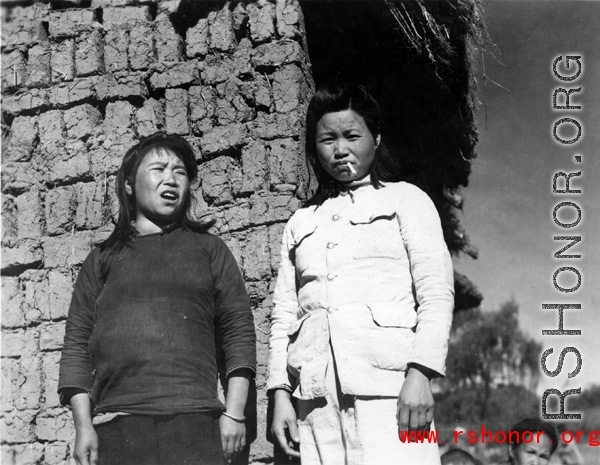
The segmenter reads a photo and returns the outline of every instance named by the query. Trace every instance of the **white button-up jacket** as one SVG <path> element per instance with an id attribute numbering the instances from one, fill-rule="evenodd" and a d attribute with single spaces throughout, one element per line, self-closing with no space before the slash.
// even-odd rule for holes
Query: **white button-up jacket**
<path id="1" fill-rule="evenodd" d="M 326 201 L 320 206 L 300 209 L 290 219 L 284 231 L 280 266 L 275 290 L 271 329 L 268 389 L 284 386 L 295 390 L 294 396 L 306 399 L 325 396 L 324 381 L 330 343 L 333 351 L 342 393 L 369 396 L 398 396 L 408 363 L 418 363 L 443 375 L 454 301 L 453 273 L 451 259 L 443 237 L 439 217 L 431 199 L 411 183 L 387 183 L 378 190 L 368 184 Z"/>

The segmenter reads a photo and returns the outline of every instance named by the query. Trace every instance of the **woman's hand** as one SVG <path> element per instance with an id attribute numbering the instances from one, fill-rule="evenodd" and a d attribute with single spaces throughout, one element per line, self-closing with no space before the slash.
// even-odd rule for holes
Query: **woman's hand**
<path id="1" fill-rule="evenodd" d="M 434 400 L 429 377 L 421 370 L 410 367 L 400 393 L 398 400 L 397 418 L 399 430 L 403 431 L 414 430 L 429 430 L 433 420 Z"/>
<path id="2" fill-rule="evenodd" d="M 232 419 L 222 415 L 219 420 L 219 424 L 220 428 L 222 445 L 224 453 L 225 460 L 229 462 L 232 458 L 243 450 L 246 444 L 246 433 L 245 424 L 237 422 Z"/>
<path id="3" fill-rule="evenodd" d="M 300 457 L 300 453 L 294 449 L 300 441 L 297 424 L 297 416 L 291 401 L 290 393 L 283 389 L 279 389 L 275 391 L 274 400 L 274 411 L 272 425 L 272 432 L 276 437 L 281 447 L 286 454 L 293 457 Z M 288 434 L 292 441 L 288 442 Z"/>
<path id="4" fill-rule="evenodd" d="M 248 395 L 250 380 L 253 374 L 249 369 L 241 368 L 232 372 L 228 378 L 226 401 L 226 412 L 236 418 L 240 419 L 244 418 L 244 411 Z M 229 462 L 234 456 L 242 451 L 246 445 L 246 430 L 244 421 L 236 421 L 222 414 L 219 421 L 222 445 L 226 461 Z"/>
<path id="5" fill-rule="evenodd" d="M 75 444 L 73 454 L 77 465 L 96 465 L 98 462 L 98 436 L 92 423 L 91 412 L 91 402 L 88 394 L 84 392 L 72 396 L 70 402 L 76 433 Z"/>
<path id="6" fill-rule="evenodd" d="M 91 424 L 89 427 L 80 427 L 76 429 L 76 435 L 73 455 L 77 464 L 78 465 L 96 465 L 98 462 L 98 438 L 94 428 Z"/>

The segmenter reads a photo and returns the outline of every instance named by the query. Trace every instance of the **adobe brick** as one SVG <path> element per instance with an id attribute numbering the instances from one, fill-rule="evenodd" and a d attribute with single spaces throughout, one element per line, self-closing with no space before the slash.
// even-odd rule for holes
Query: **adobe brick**
<path id="1" fill-rule="evenodd" d="M 201 71 L 201 76 L 203 84 L 216 84 L 225 82 L 233 77 L 241 78 L 245 75 L 251 75 L 252 71 L 249 54 L 245 51 L 241 51 L 232 57 L 226 56 L 208 56 L 204 62 Z"/>
<path id="2" fill-rule="evenodd" d="M 53 410 L 48 410 L 37 415 L 35 425 L 35 434 L 37 439 L 43 441 L 71 441 L 74 436 L 75 432 L 70 412 L 64 409 L 57 409 Z"/>
<path id="3" fill-rule="evenodd" d="M 46 322 L 39 326 L 40 337 L 39 342 L 40 346 L 40 350 L 45 351 L 59 350 L 62 348 L 65 331 L 65 322 Z M 50 373 L 57 372 L 58 359 L 52 370 L 48 370 Z M 46 372 L 46 376 L 48 376 L 49 372 Z"/>
<path id="4" fill-rule="evenodd" d="M 245 125 L 236 123 L 231 125 L 216 127 L 202 137 L 201 142 L 202 152 L 208 155 L 223 152 L 238 147 L 242 146 L 247 136 L 247 130 Z"/>
<path id="5" fill-rule="evenodd" d="M 285 113 L 296 109 L 303 106 L 307 101 L 309 93 L 309 88 L 301 68 L 294 64 L 290 64 L 283 67 L 275 71 L 273 75 L 273 96 L 276 110 L 281 113 Z"/>
<path id="6" fill-rule="evenodd" d="M 242 28 L 246 26 L 248 18 L 248 13 L 245 4 L 242 2 L 237 2 L 232 12 L 232 16 L 233 26 L 235 31 L 241 31 Z"/>
<path id="7" fill-rule="evenodd" d="M 4 195 L 2 198 L 2 216 L 1 220 L 2 228 L 2 241 L 6 240 L 15 239 L 18 237 L 18 225 L 17 221 L 18 212 L 15 199 L 12 195 Z"/>
<path id="8" fill-rule="evenodd" d="M 187 116 L 188 114 L 188 92 L 184 89 L 167 89 L 165 93 L 165 111 L 166 131 L 169 133 L 184 135 L 189 133 L 189 128 Z"/>
<path id="9" fill-rule="evenodd" d="M 152 98 L 150 98 L 144 102 L 142 108 L 138 109 L 136 114 L 137 126 L 137 132 L 142 137 L 148 136 L 165 127 L 165 116 L 162 104 L 158 101 Z"/>
<path id="10" fill-rule="evenodd" d="M 59 106 L 71 104 L 96 97 L 94 86 L 93 78 L 83 78 L 81 79 L 76 79 L 72 82 L 65 82 L 52 87 L 48 91 L 49 101 L 52 105 Z"/>
<path id="11" fill-rule="evenodd" d="M 103 43 L 101 31 L 95 30 L 89 33 L 84 33 L 78 36 L 76 40 L 75 62 L 76 68 L 76 76 L 81 77 L 104 73 Z"/>
<path id="12" fill-rule="evenodd" d="M 46 229 L 49 235 L 55 235 L 71 231 L 74 224 L 74 217 L 77 206 L 77 194 L 74 186 L 66 186 L 53 189 L 47 192 L 45 202 Z"/>
<path id="13" fill-rule="evenodd" d="M 301 46 L 298 42 L 287 39 L 285 40 L 259 45 L 254 51 L 252 57 L 252 65 L 255 67 L 278 67 L 285 64 L 296 63 L 301 63 L 305 61 L 305 56 Z"/>
<path id="14" fill-rule="evenodd" d="M 221 205 L 232 202 L 235 195 L 237 195 L 241 186 L 241 170 L 238 164 L 230 157 L 226 156 L 222 156 L 206 162 L 200 165 L 199 170 L 199 176 L 204 194 L 205 198 L 209 200 L 215 206 Z"/>
<path id="15" fill-rule="evenodd" d="M 85 139 L 94 133 L 102 122 L 102 115 L 96 108 L 89 104 L 85 104 L 65 110 L 63 117 L 64 119 L 67 135 L 70 139 Z"/>
<path id="16" fill-rule="evenodd" d="M 209 47 L 209 30 L 208 19 L 202 17 L 198 22 L 198 23 L 187 30 L 186 35 L 186 56 L 189 58 L 203 57 L 208 53 Z"/>
<path id="17" fill-rule="evenodd" d="M 84 142 L 80 140 L 67 140 L 64 150 L 51 157 L 44 158 L 38 162 L 43 168 L 42 177 L 45 182 L 54 183 L 64 183 L 73 182 L 89 175 L 90 169 L 90 163 L 89 156 Z"/>
<path id="18" fill-rule="evenodd" d="M 271 93 L 271 88 L 269 80 L 264 76 L 257 73 L 254 78 L 254 100 L 257 107 L 262 107 L 270 110 L 273 105 Z"/>
<path id="19" fill-rule="evenodd" d="M 2 193 L 11 192 L 16 194 L 24 192 L 32 188 L 37 182 L 36 173 L 30 162 L 17 162 L 5 161 L 2 166 L 1 177 Z"/>
<path id="20" fill-rule="evenodd" d="M 114 174 L 118 171 L 124 155 L 127 150 L 136 142 L 131 134 L 128 139 L 121 137 L 111 137 L 105 141 L 105 145 L 96 147 L 89 151 L 91 167 L 91 172 L 95 177 Z"/>
<path id="21" fill-rule="evenodd" d="M 149 6 L 127 6 L 119 7 L 115 6 L 105 6 L 103 9 L 103 24 L 105 28 L 118 27 L 125 29 L 132 29 L 140 25 L 150 22 L 151 18 Z"/>
<path id="22" fill-rule="evenodd" d="M 50 315 L 48 303 L 48 290 L 49 290 L 47 277 L 48 273 L 46 270 L 27 270 L 20 275 L 20 281 L 23 294 L 23 298 L 22 309 L 26 324 L 31 325 L 37 325 L 42 321 L 50 319 Z"/>
<path id="23" fill-rule="evenodd" d="M 252 41 L 256 44 L 263 43 L 272 40 L 275 36 L 275 8 L 273 4 L 269 3 L 265 3 L 260 6 L 255 3 L 251 3 L 247 5 L 247 10 L 249 17 L 249 28 Z"/>
<path id="24" fill-rule="evenodd" d="M 106 221 L 104 213 L 104 199 L 106 193 L 104 183 L 99 182 L 97 183 L 79 183 L 75 186 L 76 206 L 74 221 L 77 228 L 82 229 L 90 229 L 97 228 L 103 225 Z"/>
<path id="25" fill-rule="evenodd" d="M 269 155 L 269 180 L 270 186 L 281 184 L 286 184 L 297 185 L 299 181 L 298 176 L 298 169 L 303 152 L 300 142 L 290 138 L 274 140 L 269 144 L 270 148 Z"/>
<path id="26" fill-rule="evenodd" d="M 170 62 L 181 61 L 183 58 L 183 39 L 175 30 L 170 18 L 166 14 L 162 13 L 154 20 L 155 36 L 155 45 L 158 62 Z"/>
<path id="27" fill-rule="evenodd" d="M 53 442 L 44 446 L 44 461 L 46 465 L 62 465 L 68 462 L 70 458 L 70 451 L 69 444 L 63 443 Z M 53 397 L 58 397 L 55 393 Z"/>
<path id="28" fill-rule="evenodd" d="M 29 49 L 27 65 L 27 86 L 43 86 L 49 84 L 51 80 L 50 53 L 50 49 L 49 44 L 46 43 L 42 44 L 36 45 Z"/>
<path id="29" fill-rule="evenodd" d="M 44 264 L 45 268 L 65 267 L 76 265 L 80 265 L 91 250 L 93 233 L 89 231 L 79 231 L 67 236 L 47 237 L 42 243 L 43 248 Z"/>
<path id="30" fill-rule="evenodd" d="M 106 135 L 105 146 L 107 145 L 107 141 L 120 141 L 122 138 L 128 141 L 132 141 L 134 135 L 133 116 L 136 110 L 128 101 L 116 101 L 108 104 L 106 108 L 104 124 L 104 130 Z"/>
<path id="31" fill-rule="evenodd" d="M 255 219 L 251 216 L 249 201 L 245 200 L 243 202 L 227 207 L 223 210 L 223 217 L 217 226 L 220 235 L 221 234 L 228 232 L 232 230 L 239 230 L 243 228 L 248 228 Z M 241 257 L 239 262 L 241 264 Z"/>
<path id="32" fill-rule="evenodd" d="M 41 463 L 44 462 L 44 444 L 13 444 L 5 446 L 10 452 L 10 456 L 5 463 L 5 458 L 3 454 L 1 463 L 4 465 L 15 465 Z"/>
<path id="33" fill-rule="evenodd" d="M 73 280 L 75 275 L 69 270 L 65 271 L 56 269 L 51 269 L 47 275 L 47 281 L 48 285 L 47 290 L 48 314 L 48 318 L 54 320 L 66 318 L 68 311 L 74 286 Z"/>
<path id="34" fill-rule="evenodd" d="M 29 46 L 38 42 L 42 42 L 47 40 L 47 33 L 40 20 L 24 18 L 17 18 L 13 15 L 14 19 L 7 22 L 2 20 L 1 43 L 3 48 L 9 48 L 21 46 Z"/>
<path id="35" fill-rule="evenodd" d="M 44 211 L 41 204 L 39 189 L 34 189 L 17 197 L 16 202 L 18 213 L 17 221 L 18 237 L 29 238 L 37 238 L 42 236 L 44 232 Z"/>
<path id="36" fill-rule="evenodd" d="M 285 2 L 276 2 L 276 14 L 277 32 L 280 37 L 287 38 L 296 38 L 302 36 L 304 33 L 304 20 L 299 0 L 289 0 Z"/>
<path id="37" fill-rule="evenodd" d="M 255 120 L 245 124 L 249 129 L 252 136 L 268 140 L 283 137 L 299 137 L 302 135 L 304 115 L 304 110 L 301 108 L 286 114 L 266 113 L 258 112 Z"/>
<path id="38" fill-rule="evenodd" d="M 6 358 L 2 358 L 2 362 L 0 365 L 0 410 L 3 412 L 11 412 L 15 407 L 15 398 L 18 393 L 15 385 L 18 377 L 19 365 L 19 360 Z M 2 463 L 5 463 L 3 459 Z"/>
<path id="39" fill-rule="evenodd" d="M 154 33 L 150 25 L 140 24 L 129 31 L 128 57 L 130 66 L 133 70 L 141 70 L 148 69 L 156 60 L 156 53 L 154 41 Z"/>
<path id="40" fill-rule="evenodd" d="M 25 238 L 26 239 L 19 239 L 16 241 L 6 241 L 2 247 L 2 271 L 8 273 L 14 270 L 29 267 L 33 267 L 37 266 L 41 263 L 43 256 L 39 241 Z"/>
<path id="41" fill-rule="evenodd" d="M 41 372 L 40 368 L 39 357 L 33 355 L 29 357 L 21 357 L 19 361 L 17 377 L 14 381 L 17 386 L 15 386 L 17 390 L 16 394 L 13 398 L 14 405 L 17 410 L 34 409 L 39 407 L 41 392 Z M 39 350 L 36 343 L 35 353 Z"/>
<path id="42" fill-rule="evenodd" d="M 194 132 L 206 133 L 212 129 L 213 125 L 213 121 L 212 120 L 215 115 L 217 94 L 215 88 L 208 86 L 193 86 L 189 88 L 190 121 L 193 127 Z"/>
<path id="43" fill-rule="evenodd" d="M 73 81 L 75 74 L 75 44 L 74 40 L 71 39 L 60 42 L 51 44 L 51 60 L 52 82 Z"/>
<path id="44" fill-rule="evenodd" d="M 116 75 L 111 74 L 100 76 L 94 78 L 94 87 L 97 97 L 102 100 L 117 98 L 138 97 L 147 98 L 148 94 L 148 89 L 144 81 L 145 75 L 142 73 L 130 73 L 126 74 Z"/>
<path id="45" fill-rule="evenodd" d="M 38 410 L 33 410 L 13 411 L 5 414 L 1 423 L 0 421 L 0 434 L 5 442 L 10 443 L 24 443 L 33 442 L 35 439 L 33 428 L 34 420 Z"/>
<path id="46" fill-rule="evenodd" d="M 27 70 L 25 57 L 21 51 L 16 50 L 8 54 L 2 54 L 2 89 L 10 89 L 18 87 L 24 84 Z"/>
<path id="47" fill-rule="evenodd" d="M 59 396 L 57 393 L 59 373 L 59 366 L 61 355 L 58 351 L 62 348 L 64 336 L 65 321 L 58 323 L 49 323 L 41 326 L 40 345 L 43 351 L 45 346 L 50 350 L 56 351 L 44 353 L 42 357 L 41 370 L 43 374 L 43 380 L 41 388 L 43 401 L 42 406 L 44 410 L 49 409 L 55 409 L 61 407 Z"/>
<path id="48" fill-rule="evenodd" d="M 90 31 L 96 26 L 96 10 L 92 9 L 68 9 L 62 10 L 51 11 L 49 15 L 49 33 L 51 38 L 70 37 L 75 37 L 83 32 Z"/>
<path id="49" fill-rule="evenodd" d="M 31 158 L 31 154 L 38 134 L 37 117 L 17 116 L 13 121 L 10 130 L 10 137 L 7 143 L 3 143 L 3 159 L 15 161 L 27 161 Z"/>
<path id="50" fill-rule="evenodd" d="M 265 145 L 257 141 L 252 141 L 242 148 L 241 160 L 242 166 L 242 183 L 240 191 L 243 193 L 249 193 L 261 190 L 265 188 L 265 182 L 267 175 L 266 167 L 267 165 L 267 151 Z"/>
<path id="51" fill-rule="evenodd" d="M 65 142 L 63 134 L 64 130 L 64 124 L 62 111 L 58 110 L 51 110 L 40 115 L 38 119 L 38 128 L 40 141 L 39 148 L 42 153 L 46 156 L 58 155 L 64 151 Z"/>
<path id="52" fill-rule="evenodd" d="M 216 113 L 217 119 L 217 123 L 221 125 L 225 125 L 237 122 L 244 122 L 253 119 L 254 115 L 253 109 L 249 107 L 245 100 L 245 96 L 239 83 L 236 79 L 232 79 L 224 83 L 217 85 L 217 91 L 221 98 L 217 98 L 217 109 Z"/>
<path id="53" fill-rule="evenodd" d="M 226 5 L 219 11 L 214 11 L 208 14 L 209 27 L 210 49 L 215 51 L 228 52 L 232 52 L 235 48 L 237 44 L 234 31 L 232 14 L 227 5 Z"/>
<path id="54" fill-rule="evenodd" d="M 26 110 L 36 110 L 48 105 L 48 91 L 45 89 L 32 89 L 21 94 L 9 95 L 4 96 L 2 104 L 2 111 L 13 115 L 17 115 Z"/>
<path id="55" fill-rule="evenodd" d="M 172 88 L 179 87 L 190 84 L 198 84 L 200 75 L 199 73 L 198 64 L 194 61 L 189 61 L 187 62 L 162 64 L 156 67 L 159 68 L 150 76 L 150 84 L 154 89 L 165 88 Z"/>
<path id="56" fill-rule="evenodd" d="M 1 281 L 1 294 L 0 292 L 1 303 L 0 308 L 1 312 L 1 322 L 3 328 L 16 328 L 25 326 L 25 321 L 22 308 L 23 298 L 18 278 L 14 277 L 3 277 Z"/>
<path id="57" fill-rule="evenodd" d="M 105 68 L 107 72 L 113 73 L 119 71 L 124 71 L 128 69 L 128 32 L 121 29 L 109 29 L 105 32 L 104 41 L 105 41 L 104 54 Z"/>
<path id="58" fill-rule="evenodd" d="M 20 329 L 9 331 L 4 331 L 1 343 L 1 351 L 3 357 L 16 357 L 16 358 L 36 355 L 39 350 L 39 331 L 34 328 L 29 328 L 27 329 Z"/>
<path id="59" fill-rule="evenodd" d="M 269 237 L 267 227 L 262 226 L 249 231 L 244 245 L 243 256 L 243 272 L 246 279 L 250 281 L 258 281 L 267 279 L 271 277 L 270 253 L 269 246 Z"/>

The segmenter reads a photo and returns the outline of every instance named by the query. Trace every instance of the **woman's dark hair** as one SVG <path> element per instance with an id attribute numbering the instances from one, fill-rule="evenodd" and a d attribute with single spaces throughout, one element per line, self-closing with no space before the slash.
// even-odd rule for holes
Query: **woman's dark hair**
<path id="1" fill-rule="evenodd" d="M 119 204 L 119 213 L 115 228 L 109 237 L 99 245 L 102 250 L 108 252 L 109 256 L 118 251 L 134 237 L 136 232 L 132 225 L 137 213 L 135 190 L 129 196 L 126 191 L 126 183 L 133 187 L 140 164 L 149 153 L 156 151 L 165 151 L 176 155 L 184 164 L 190 184 L 197 178 L 198 168 L 193 148 L 182 136 L 158 132 L 142 139 L 127 151 L 117 174 L 116 183 L 116 193 Z M 194 200 L 192 192 L 188 190 L 180 215 L 176 222 L 186 229 L 204 230 L 208 228 L 191 219 L 189 215 Z"/>
<path id="2" fill-rule="evenodd" d="M 533 436 L 534 440 L 536 440 L 536 432 L 543 432 L 548 438 L 550 440 L 551 450 L 550 454 L 553 454 L 557 448 L 559 439 L 557 430 L 553 424 L 536 418 L 527 418 L 512 426 L 509 431 L 509 442 L 511 439 L 511 432 L 518 432 L 518 437 L 520 438 L 520 442 L 511 442 L 510 447 L 514 450 L 521 444 L 523 444 L 522 437 L 524 432 L 530 432 Z"/>
<path id="3" fill-rule="evenodd" d="M 307 109 L 305 150 L 307 162 L 313 170 L 318 184 L 316 192 L 306 201 L 305 205 L 320 205 L 327 199 L 338 195 L 344 183 L 335 180 L 327 173 L 319 161 L 316 144 L 316 127 L 320 119 L 327 113 L 342 111 L 350 109 L 362 117 L 374 139 L 382 133 L 382 112 L 377 102 L 364 86 L 350 83 L 344 84 L 328 84 L 320 87 L 311 100 Z M 375 156 L 370 172 L 372 185 L 376 188 L 382 187 L 381 182 L 398 180 L 400 172 L 399 160 L 391 155 L 382 141 L 376 150 Z"/>

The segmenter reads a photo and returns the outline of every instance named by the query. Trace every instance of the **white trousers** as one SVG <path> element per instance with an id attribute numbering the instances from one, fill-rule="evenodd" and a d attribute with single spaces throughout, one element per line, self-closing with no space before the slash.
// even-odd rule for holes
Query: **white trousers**
<path id="1" fill-rule="evenodd" d="M 361 397 L 342 395 L 335 371 L 335 366 L 331 354 L 326 375 L 327 397 L 297 401 L 301 461 L 302 465 L 440 465 L 439 447 L 436 443 L 400 442 L 396 417 L 397 405 L 397 398 L 381 397 Z"/>

